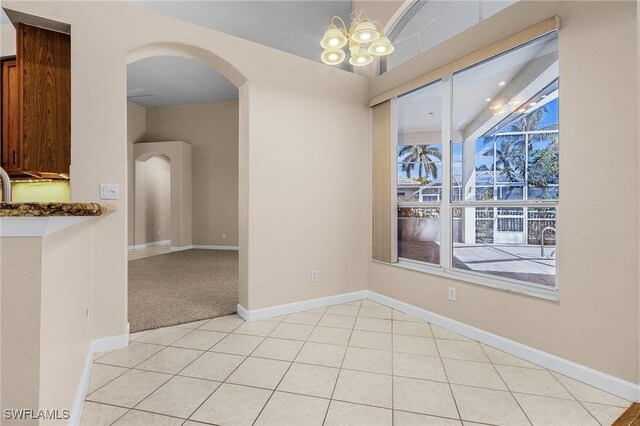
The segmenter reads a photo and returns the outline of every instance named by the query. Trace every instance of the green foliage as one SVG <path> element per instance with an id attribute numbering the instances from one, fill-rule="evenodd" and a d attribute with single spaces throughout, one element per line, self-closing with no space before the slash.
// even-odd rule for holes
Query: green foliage
<path id="1" fill-rule="evenodd" d="M 418 175 L 418 180 L 421 184 L 425 184 L 429 182 L 429 175 L 435 180 L 438 176 L 438 171 L 434 160 L 442 161 L 442 153 L 438 148 L 432 145 L 404 145 L 399 151 L 399 157 L 403 156 L 401 170 L 406 173 L 407 178 L 411 178 L 411 174 L 417 167 Z"/>

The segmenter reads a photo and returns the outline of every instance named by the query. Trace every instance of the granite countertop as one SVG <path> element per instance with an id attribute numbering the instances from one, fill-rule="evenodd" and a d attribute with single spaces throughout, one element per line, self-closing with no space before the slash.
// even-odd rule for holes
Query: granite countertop
<path id="1" fill-rule="evenodd" d="M 0 217 L 57 217 L 80 216 L 100 216 L 117 210 L 115 206 L 98 204 L 99 203 L 64 203 L 60 202 L 54 203 L 44 203 L 26 202 L 6 203 L 2 202 L 0 205 Z"/>

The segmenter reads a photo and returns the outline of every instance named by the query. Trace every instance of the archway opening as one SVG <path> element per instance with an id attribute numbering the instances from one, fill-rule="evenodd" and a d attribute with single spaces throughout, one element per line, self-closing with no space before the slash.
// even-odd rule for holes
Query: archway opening
<path id="1" fill-rule="evenodd" d="M 165 154 L 154 154 L 146 158 L 142 157 L 135 160 L 135 179 L 136 185 L 134 191 L 134 248 L 149 248 L 154 253 L 161 253 L 168 252 L 171 244 L 171 191 L 166 189 L 171 187 L 171 159 Z"/>
<path id="2" fill-rule="evenodd" d="M 214 55 L 201 49 L 173 44 L 161 44 L 139 49 L 131 53 L 127 71 L 127 105 L 129 181 L 129 233 L 130 259 L 128 271 L 128 304 L 130 331 L 135 332 L 204 320 L 235 313 L 239 302 L 239 137 L 239 115 L 240 103 L 237 85 L 245 82 L 244 78 L 228 64 Z M 141 240 L 157 240 L 156 247 L 141 247 L 148 253 L 140 256 Z M 171 237 L 165 239 L 167 228 Z"/>

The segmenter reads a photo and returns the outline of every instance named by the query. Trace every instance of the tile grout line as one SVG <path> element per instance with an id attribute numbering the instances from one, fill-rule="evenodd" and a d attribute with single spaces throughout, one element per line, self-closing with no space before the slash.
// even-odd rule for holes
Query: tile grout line
<path id="1" fill-rule="evenodd" d="M 182 371 L 209 351 L 203 351 L 203 353 L 201 354 L 183 368 L 177 372 L 176 374 L 153 372 L 159 374 L 168 374 L 173 377 L 170 378 L 155 389 L 140 401 L 132 408 L 128 407 L 122 407 L 129 410 L 126 412 L 112 423 L 111 424 L 116 422 L 131 411 L 135 409 L 139 405 L 167 383 L 168 382 L 175 377 Z M 139 367 L 138 366 L 159 353 L 163 350 L 169 347 L 174 347 L 170 345 L 175 343 L 190 334 L 199 329 L 200 327 L 193 329 L 173 342 L 168 345 L 165 345 L 162 349 L 146 358 L 142 361 L 129 368 L 129 371 L 133 370 L 140 371 L 149 371 L 147 370 L 142 370 L 135 367 Z M 164 346 L 156 343 L 137 342 L 137 340 L 133 342 L 135 342 L 143 344 L 147 344 L 159 346 Z M 152 330 L 149 334 L 154 331 L 162 329 L 161 327 L 160 329 Z M 208 323 L 214 319 L 208 321 L 204 324 L 202 326 Z M 165 415 L 158 413 L 153 413 L 159 415 Z M 211 346 L 211 347 L 215 346 L 218 342 Z M 139 411 L 144 411 L 142 410 L 136 410 Z M 234 328 L 232 331 L 236 329 Z"/>
<path id="2" fill-rule="evenodd" d="M 579 400 L 578 399 L 567 387 L 550 372 L 549 373 L 554 379 L 555 380 L 577 401 L 580 405 L 598 424 L 602 425 L 602 423 L 596 418 L 586 406 L 584 406 L 583 402 Z"/>
<path id="3" fill-rule="evenodd" d="M 84 401 L 92 402 L 97 403 L 101 402 L 92 401 L 87 399 L 88 397 L 117 379 L 123 376 L 133 370 L 139 365 L 162 351 L 169 346 L 165 346 L 157 344 L 148 343 L 140 342 L 136 342 L 143 344 L 149 344 L 157 346 L 162 346 L 162 349 L 146 358 L 137 364 L 131 367 L 125 367 L 112 364 L 100 363 L 95 362 L 95 360 L 91 363 L 94 364 L 105 365 L 114 367 L 125 368 L 128 370 L 110 380 L 102 385 L 91 392 L 86 394 Z M 105 356 L 110 353 L 115 351 L 109 351 Z M 137 341 L 130 341 L 129 344 L 135 342 Z M 167 374 L 166 372 L 161 374 Z M 137 371 L 141 371 L 140 370 L 136 369 Z M 143 371 L 149 371 L 147 370 L 142 370 Z M 152 393 L 156 391 L 154 390 Z M 156 330 L 151 330 L 154 331 Z M 186 333 L 189 334 L 191 333 Z M 159 372 L 154 372 L 157 373 Z"/>
<path id="4" fill-rule="evenodd" d="M 394 342 L 395 338 L 394 328 L 393 309 L 391 309 L 391 329 L 392 333 L 391 340 L 391 373 L 392 377 L 391 378 L 392 381 L 391 394 L 392 418 L 391 425 L 395 426 L 395 382 L 396 382 L 394 374 Z"/>
<path id="5" fill-rule="evenodd" d="M 308 338 L 312 335 L 321 319 L 324 315 L 326 311 L 326 307 L 317 323 L 313 327 L 311 331 L 303 343 L 293 359 L 289 364 L 285 372 L 280 379 L 274 388 L 271 394 L 256 417 L 252 423 L 254 425 L 268 404 L 285 377 L 289 371 L 302 350 L 305 346 L 308 341 Z M 271 336 L 275 331 L 279 325 L 272 330 L 272 331 L 267 337 L 267 338 Z M 279 324 L 282 324 L 288 317 L 288 316 L 292 314 L 288 314 Z M 327 408 L 328 412 L 329 405 L 328 403 Z M 303 324 L 297 324 L 300 325 L 305 325 Z"/>
<path id="6" fill-rule="evenodd" d="M 524 409 L 516 397 L 504 378 L 496 367 L 492 360 L 486 352 L 485 348 L 480 344 L 478 343 L 481 349 L 485 355 L 489 360 L 494 370 L 498 375 L 508 391 L 511 396 L 515 401 L 517 405 L 520 409 L 531 425 L 533 425 L 533 423 Z"/>
<path id="7" fill-rule="evenodd" d="M 342 368 L 344 364 L 344 360 L 346 356 L 353 334 L 357 320 L 357 319 L 362 308 L 362 305 L 366 299 L 361 299 L 358 308 L 353 325 L 350 331 L 349 339 L 347 341 L 347 345 L 345 351 L 338 373 L 338 375 L 334 384 L 331 394 L 329 398 L 329 404 L 325 413 L 322 423 L 323 426 L 325 425 L 328 415 L 328 413 L 331 407 L 331 402 L 334 401 L 334 396 L 336 388 L 342 372 Z"/>
<path id="8" fill-rule="evenodd" d="M 128 411 L 139 411 L 147 413 L 189 421 L 205 424 L 216 424 L 214 423 L 209 423 L 201 420 L 187 419 L 173 415 L 169 415 L 141 409 L 127 407 L 111 403 L 96 402 L 88 401 L 97 404 L 126 409 Z M 375 408 L 389 410 L 389 408 L 382 407 L 374 405 L 337 399 L 331 399 L 328 397 L 315 396 L 288 391 L 278 390 L 278 392 L 294 395 L 322 399 L 328 401 L 334 401 L 347 403 L 364 407 Z M 241 384 L 237 384 L 227 383 L 237 386 L 255 389 L 266 390 L 271 390 L 271 389 Z M 404 409 L 395 411 L 397 411 L 420 415 L 424 416 L 427 414 Z M 433 414 L 428 414 L 429 416 L 445 419 L 456 420 L 461 420 L 459 419 Z M 215 382 L 214 380 L 206 379 L 202 379 L 200 380 Z M 475 422 L 476 423 L 486 424 L 490 425 L 489 423 Z M 179 376 L 182 377 L 191 377 L 189 376 Z"/>
<path id="9" fill-rule="evenodd" d="M 249 357 L 257 348 L 260 345 L 257 345 L 251 352 L 249 355 L 245 356 L 244 360 L 229 373 L 225 378 L 225 379 L 219 382 L 220 383 L 212 393 L 199 404 L 196 408 L 187 418 L 185 422 L 191 420 L 191 417 L 205 404 L 222 385 L 226 383 L 231 384 L 226 382 L 226 381 Z M 226 334 L 228 335 L 221 339 L 209 348 L 205 353 L 207 353 L 221 341 L 236 330 L 241 326 L 247 323 L 246 321 L 239 325 Z M 269 336 L 260 336 L 264 337 L 261 343 Z M 188 367 L 187 365 L 186 367 L 180 371 L 183 371 Z"/>
<path id="10" fill-rule="evenodd" d="M 439 347 L 437 343 L 437 339 L 435 339 L 435 336 L 431 327 L 431 323 L 427 322 L 432 335 L 434 336 L 434 342 L 440 363 L 442 367 L 453 401 L 457 411 L 460 422 L 462 423 L 463 421 L 457 401 L 450 382 L 448 376 L 440 351 Z"/>
<path id="11" fill-rule="evenodd" d="M 112 425 L 118 421 L 123 417 L 133 410 L 152 395 L 159 389 L 171 380 L 178 375 L 178 373 L 186 368 L 207 352 L 205 351 L 197 357 L 186 366 L 177 373 L 171 375 L 171 377 L 156 388 L 126 412 L 112 423 L 110 424 Z M 131 367 L 129 371 L 136 369 L 136 371 L 141 371 L 135 368 L 140 365 L 152 357 L 156 355 L 161 352 L 172 344 L 192 333 L 199 328 L 195 328 L 197 329 L 192 329 L 187 333 L 174 341 L 159 351 L 150 356 L 139 363 Z M 166 414 L 152 413 L 158 415 L 164 415 Z M 168 374 L 166 373 L 162 373 L 154 372 L 160 374 Z M 143 342 L 137 342 L 140 343 L 145 343 Z M 139 411 L 144 411 L 142 410 L 136 410 Z M 147 334 L 151 334 L 153 331 L 152 332 Z"/>

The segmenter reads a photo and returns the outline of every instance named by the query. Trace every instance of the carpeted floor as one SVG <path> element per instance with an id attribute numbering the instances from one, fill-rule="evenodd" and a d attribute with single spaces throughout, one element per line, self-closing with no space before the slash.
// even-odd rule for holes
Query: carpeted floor
<path id="1" fill-rule="evenodd" d="M 128 317 L 131 333 L 136 332 L 217 317 L 235 313 L 238 301 L 238 252 L 218 250 L 187 250 L 129 261 L 128 300 Z"/>

